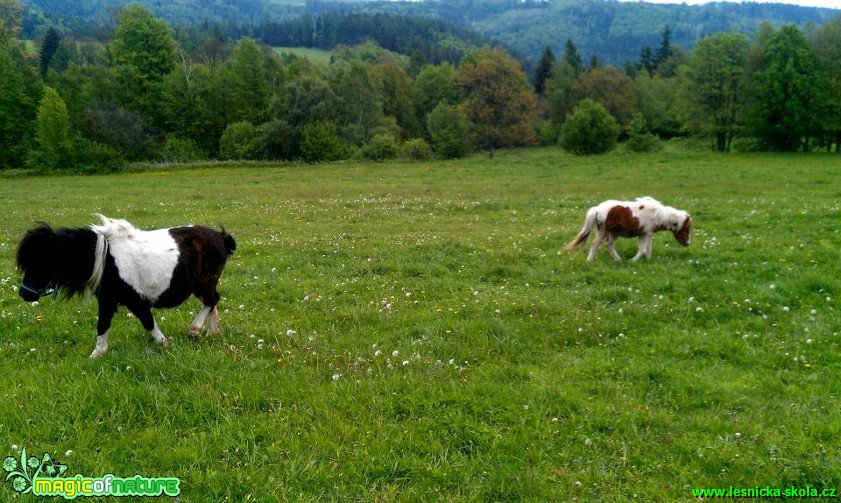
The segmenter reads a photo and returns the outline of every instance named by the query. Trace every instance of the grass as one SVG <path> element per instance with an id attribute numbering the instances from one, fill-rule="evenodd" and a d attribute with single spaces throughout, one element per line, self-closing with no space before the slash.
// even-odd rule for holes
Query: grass
<path id="1" fill-rule="evenodd" d="M 572 157 L 553 149 L 533 149 L 449 162 L 211 167 L 151 171 L 100 177 L 5 178 L 0 185 L 0 334 L 0 371 L 4 377 L 0 401 L 0 456 L 17 454 L 12 445 L 51 455 L 69 466 L 68 474 L 179 477 L 184 501 L 691 501 L 693 487 L 841 487 L 841 361 L 839 299 L 840 157 L 825 155 L 717 155 L 705 153 Z M 222 277 L 222 334 L 191 344 L 184 334 L 198 302 L 156 313 L 173 346 L 165 350 L 151 346 L 138 322 L 119 311 L 107 356 L 91 362 L 96 311 L 94 302 L 43 300 L 35 306 L 19 301 L 13 258 L 18 239 L 36 220 L 71 227 L 92 224 L 94 211 L 128 219 L 144 229 L 192 222 L 227 226 L 238 238 L 239 250 Z M 630 198 L 647 194 L 694 214 L 693 245 L 682 249 L 666 233 L 656 237 L 652 261 L 612 263 L 603 250 L 593 264 L 562 248 L 579 230 L 586 208 L 606 198 Z M 625 258 L 634 255 L 636 242 L 624 239 L 617 248 Z M 10 481 L 0 491 L 13 494 Z"/>

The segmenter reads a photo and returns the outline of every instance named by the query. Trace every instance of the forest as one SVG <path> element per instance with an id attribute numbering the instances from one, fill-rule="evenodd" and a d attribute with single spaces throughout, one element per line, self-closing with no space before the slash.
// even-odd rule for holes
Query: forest
<path id="1" fill-rule="evenodd" d="M 32 43 L 20 40 L 23 7 L 15 0 L 1 0 L 5 21 L 0 38 L 0 166 L 4 170 L 26 168 L 41 171 L 112 171 L 136 161 L 183 162 L 209 159 L 326 161 L 356 157 L 378 160 L 399 156 L 415 159 L 459 157 L 471 152 L 523 146 L 560 144 L 574 153 L 591 154 L 611 149 L 619 139 L 630 150 L 656 149 L 661 138 L 698 137 L 715 150 L 838 151 L 841 135 L 841 15 L 806 32 L 797 26 L 762 24 L 753 39 L 735 31 L 706 35 L 691 50 L 674 43 L 670 27 L 664 27 L 657 45 L 640 47 L 638 60 L 615 66 L 602 63 L 597 55 L 585 59 L 570 38 L 557 53 L 547 46 L 531 72 L 505 46 L 432 26 L 435 45 L 399 46 L 399 37 L 335 46 L 329 64 L 318 63 L 263 44 L 251 37 L 228 38 L 214 25 L 172 26 L 141 5 L 133 4 L 118 11 L 110 37 L 101 41 L 73 39 L 50 29 Z M 389 14 L 336 14 L 332 25 L 368 23 L 395 27 L 392 33 L 411 33 L 406 19 Z M 329 37 L 329 23 L 317 27 L 315 37 Z"/>

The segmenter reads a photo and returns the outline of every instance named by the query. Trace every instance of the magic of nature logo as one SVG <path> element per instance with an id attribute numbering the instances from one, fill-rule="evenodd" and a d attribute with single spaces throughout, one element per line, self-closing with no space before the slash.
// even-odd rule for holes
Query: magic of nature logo
<path id="1" fill-rule="evenodd" d="M 87 477 L 80 474 L 70 477 L 66 476 L 67 465 L 58 462 L 47 453 L 40 458 L 36 456 L 27 456 L 26 449 L 22 447 L 20 457 L 8 456 L 3 459 L 3 469 L 7 474 L 5 479 L 17 493 L 24 494 L 30 493 L 36 496 L 61 496 L 68 500 L 78 497 L 105 496 L 176 496 L 180 494 L 180 479 L 174 477 L 154 478 L 137 475 L 130 477 L 119 477 L 109 474 L 98 477 Z"/>

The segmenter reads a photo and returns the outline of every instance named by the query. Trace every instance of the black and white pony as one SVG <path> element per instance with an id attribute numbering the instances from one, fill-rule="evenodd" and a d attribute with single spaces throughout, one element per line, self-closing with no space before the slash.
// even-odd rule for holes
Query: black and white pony
<path id="1" fill-rule="evenodd" d="M 226 262 L 236 249 L 234 237 L 223 229 L 219 231 L 204 226 L 190 226 L 144 231 L 138 229 L 128 222 L 97 215 L 103 224 L 80 228 L 64 228 L 54 229 L 44 222 L 27 231 L 20 244 L 17 253 L 17 264 L 23 275 L 19 293 L 23 300 L 32 303 L 51 290 L 55 296 L 61 291 L 66 298 L 87 293 L 94 293 L 98 300 L 97 341 L 90 358 L 96 358 L 106 353 L 108 346 L 108 332 L 119 305 L 124 305 L 137 317 L 156 343 L 166 346 L 169 342 L 157 326 L 151 311 L 152 307 L 170 308 L 180 305 L 192 294 L 204 304 L 189 328 L 190 338 L 197 337 L 209 315 L 208 334 L 218 331 L 218 283 Z"/>

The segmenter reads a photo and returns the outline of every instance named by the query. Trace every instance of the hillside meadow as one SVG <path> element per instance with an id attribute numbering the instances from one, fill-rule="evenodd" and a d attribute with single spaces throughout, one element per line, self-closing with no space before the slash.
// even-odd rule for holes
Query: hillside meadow
<path id="1" fill-rule="evenodd" d="M 445 162 L 307 165 L 220 165 L 156 169 L 100 177 L 0 177 L 0 365 L 0 457 L 47 454 L 69 467 L 65 476 L 179 477 L 182 502 L 225 501 L 694 501 L 694 488 L 841 488 L 841 303 L 841 225 L 841 157 L 828 155 L 720 155 L 686 152 L 577 158 L 555 149 L 528 149 Z M 142 229 L 193 223 L 223 225 L 235 234 L 240 247 L 221 278 L 221 334 L 191 344 L 185 332 L 199 304 L 193 298 L 178 309 L 157 311 L 158 323 L 173 344 L 165 350 L 151 345 L 138 321 L 121 309 L 112 327 L 108 355 L 88 360 L 95 341 L 96 302 L 45 298 L 33 306 L 18 299 L 14 255 L 19 238 L 36 221 L 80 227 L 94 222 L 93 212 L 128 219 Z M 651 261 L 613 263 L 603 250 L 594 263 L 585 263 L 586 253 L 562 249 L 580 228 L 587 207 L 608 198 L 633 198 L 644 194 L 693 213 L 693 245 L 683 249 L 666 233 L 656 235 Z M 636 241 L 622 240 L 617 250 L 628 259 L 636 252 Z M 10 480 L 0 487 L 4 500 L 15 494 Z"/>

